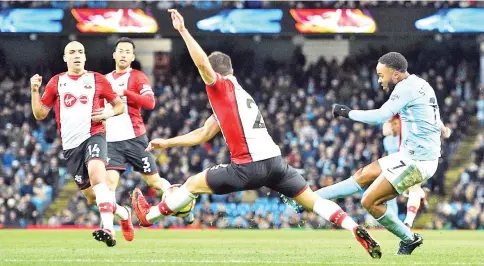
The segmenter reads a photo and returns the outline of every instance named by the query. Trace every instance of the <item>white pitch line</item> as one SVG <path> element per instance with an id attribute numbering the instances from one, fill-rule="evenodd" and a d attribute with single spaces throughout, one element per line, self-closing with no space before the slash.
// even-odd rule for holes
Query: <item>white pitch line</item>
<path id="1" fill-rule="evenodd" d="M 292 262 L 284 261 L 268 261 L 234 260 L 188 260 L 178 259 L 180 260 L 159 259 L 127 260 L 123 259 L 119 260 L 107 259 L 3 259 L 3 262 L 15 263 L 32 262 L 51 262 L 74 263 L 121 263 L 119 262 L 128 263 L 192 263 L 199 263 L 214 264 L 218 263 L 241 264 L 299 264 L 297 265 L 306 264 L 324 264 L 324 263 L 313 261 L 297 261 L 299 262 L 291 261 Z M 417 262 L 409 263 L 405 262 L 406 265 L 472 265 L 477 265 L 474 263 L 463 263 L 455 262 L 447 263 Z M 332 262 L 327 264 L 336 265 L 366 265 L 370 264 L 379 265 L 383 263 L 376 261 L 345 262 Z M 395 263 L 385 262 L 385 265 L 398 265 L 402 263 Z"/>

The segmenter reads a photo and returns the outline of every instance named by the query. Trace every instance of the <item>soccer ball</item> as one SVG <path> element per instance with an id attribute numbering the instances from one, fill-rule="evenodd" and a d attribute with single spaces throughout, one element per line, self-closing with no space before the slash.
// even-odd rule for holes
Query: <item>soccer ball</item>
<path id="1" fill-rule="evenodd" d="M 180 217 L 184 217 L 188 215 L 194 208 L 196 203 L 196 201 L 194 198 L 188 205 L 183 208 L 172 214 L 174 216 Z M 167 188 L 164 192 L 162 196 L 162 200 L 165 200 L 165 197 L 169 195 L 178 189 L 182 185 L 180 184 L 173 184 L 175 185 L 171 185 L 168 189 Z"/>

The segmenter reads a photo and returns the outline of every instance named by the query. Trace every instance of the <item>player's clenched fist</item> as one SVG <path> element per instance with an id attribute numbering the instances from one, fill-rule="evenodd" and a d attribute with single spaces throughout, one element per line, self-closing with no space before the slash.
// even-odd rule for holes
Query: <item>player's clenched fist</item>
<path id="1" fill-rule="evenodd" d="M 332 111 L 334 119 L 335 118 L 342 117 L 349 118 L 349 113 L 351 110 L 350 108 L 344 105 L 337 104 L 333 104 Z"/>
<path id="2" fill-rule="evenodd" d="M 39 90 L 42 83 L 42 76 L 35 74 L 30 80 L 31 86 L 31 90 L 35 92 Z"/>
<path id="3" fill-rule="evenodd" d="M 184 19 L 179 12 L 175 9 L 168 9 L 168 13 L 169 11 L 171 14 L 171 15 L 173 26 L 176 30 L 181 31 L 185 30 Z"/>
<path id="4" fill-rule="evenodd" d="M 146 147 L 146 151 L 151 151 L 155 149 L 159 149 L 160 150 L 165 149 L 169 147 L 168 141 L 165 139 L 160 138 L 156 138 L 149 142 L 147 149 Z"/>

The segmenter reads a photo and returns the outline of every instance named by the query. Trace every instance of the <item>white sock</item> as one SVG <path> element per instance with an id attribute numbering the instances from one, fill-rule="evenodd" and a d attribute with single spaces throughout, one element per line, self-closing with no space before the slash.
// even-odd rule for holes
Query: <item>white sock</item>
<path id="1" fill-rule="evenodd" d="M 407 203 L 407 210 L 406 219 L 405 217 L 404 223 L 409 225 L 411 228 L 416 217 L 417 212 L 420 206 L 421 198 L 421 194 L 417 191 L 412 191 L 408 193 L 410 194 L 409 195 Z"/>
<path id="2" fill-rule="evenodd" d="M 165 200 L 158 205 L 151 207 L 146 217 L 148 221 L 153 222 L 164 216 L 160 210 L 160 206 L 165 206 L 170 210 L 165 210 L 175 212 L 189 204 L 193 199 L 198 197 L 189 192 L 185 185 L 183 185 L 165 198 Z"/>
<path id="3" fill-rule="evenodd" d="M 121 206 L 120 205 L 116 203 L 116 200 L 115 191 L 110 191 L 111 194 L 111 198 L 113 198 L 113 201 L 116 206 L 115 209 L 114 215 L 121 220 L 125 220 L 129 218 L 129 216 L 128 212 L 125 207 Z"/>
<path id="4" fill-rule="evenodd" d="M 189 192 L 185 185 L 183 185 L 178 189 L 176 190 L 165 198 L 165 202 L 167 206 L 170 210 L 174 212 L 181 209 L 190 203 L 192 200 L 197 198 L 197 196 Z"/>
<path id="5" fill-rule="evenodd" d="M 105 183 L 101 183 L 92 187 L 94 192 L 96 196 L 96 200 L 97 204 L 99 210 L 102 223 L 104 229 L 110 230 L 112 234 L 114 234 L 113 225 L 113 201 L 112 194 L 108 187 Z"/>
<path id="6" fill-rule="evenodd" d="M 149 222 L 153 222 L 152 223 L 156 221 L 162 217 L 164 217 L 163 216 L 160 211 L 157 205 L 150 207 L 150 210 L 146 216 L 146 218 Z"/>
<path id="7" fill-rule="evenodd" d="M 335 202 L 321 198 L 318 198 L 315 203 L 313 207 L 313 211 L 321 216 L 325 219 L 352 232 L 353 234 L 353 230 L 357 225 L 352 219 L 352 218 L 347 215 Z"/>

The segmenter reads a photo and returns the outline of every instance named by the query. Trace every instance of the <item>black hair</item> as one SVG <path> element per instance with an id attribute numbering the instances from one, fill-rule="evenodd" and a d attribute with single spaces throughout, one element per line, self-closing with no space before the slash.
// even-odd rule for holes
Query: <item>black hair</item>
<path id="1" fill-rule="evenodd" d="M 408 67 L 408 63 L 405 57 L 401 54 L 397 52 L 389 52 L 379 58 L 378 62 L 385 65 L 390 68 L 394 69 L 400 72 L 406 72 Z"/>
<path id="2" fill-rule="evenodd" d="M 135 49 L 135 45 L 132 39 L 131 39 L 127 37 L 123 37 L 119 39 L 118 39 L 115 44 L 114 49 L 116 50 L 117 47 L 119 43 L 129 43 L 133 46 L 133 50 Z"/>

